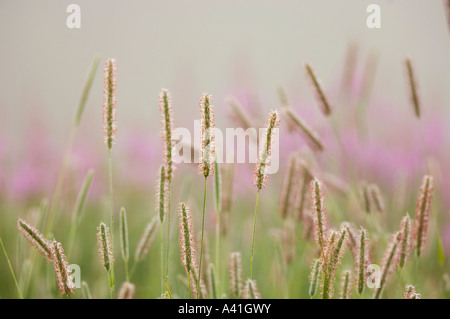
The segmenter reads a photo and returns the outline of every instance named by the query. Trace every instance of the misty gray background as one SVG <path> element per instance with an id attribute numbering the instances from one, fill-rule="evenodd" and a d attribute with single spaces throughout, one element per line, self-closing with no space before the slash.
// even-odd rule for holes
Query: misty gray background
<path id="1" fill-rule="evenodd" d="M 322 1 L 234 1 L 136 1 L 97 0 L 81 1 L 24 1 L 2 0 L 0 4 L 0 81 L 1 133 L 19 138 L 34 119 L 44 118 L 50 130 L 61 135 L 61 142 L 65 142 L 89 66 L 95 54 L 101 55 L 101 70 L 106 57 L 114 57 L 118 60 L 119 130 L 124 127 L 141 127 L 155 132 L 158 126 L 157 97 L 161 87 L 168 87 L 172 92 L 175 108 L 196 119 L 198 101 L 203 90 L 215 95 L 217 108 L 223 106 L 225 95 L 239 86 L 251 88 L 264 97 L 264 109 L 279 105 L 276 89 L 277 85 L 285 85 L 291 92 L 298 89 L 298 93 L 312 99 L 304 77 L 303 62 L 308 61 L 316 68 L 325 85 L 330 85 L 341 75 L 346 51 L 350 40 L 358 43 L 361 58 L 357 63 L 362 67 L 369 50 L 376 50 L 380 56 L 374 90 L 394 99 L 406 101 L 402 60 L 406 54 L 412 56 L 416 65 L 422 99 L 426 101 L 438 100 L 448 105 L 450 98 L 449 86 L 450 82 L 450 38 L 443 1 L 438 0 L 368 1 L 356 0 Z M 101 134 L 102 70 L 98 71 L 83 122 L 84 131 L 98 138 Z M 372 2 L 381 5 L 381 29 L 367 29 L 366 24 L 366 6 Z M 71 2 L 81 5 L 81 29 L 67 29 L 66 24 L 66 8 Z"/>

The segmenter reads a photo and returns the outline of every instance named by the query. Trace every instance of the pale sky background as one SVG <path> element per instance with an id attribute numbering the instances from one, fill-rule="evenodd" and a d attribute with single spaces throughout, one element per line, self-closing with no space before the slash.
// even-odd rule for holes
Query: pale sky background
<path id="1" fill-rule="evenodd" d="M 41 116 L 48 119 L 49 129 L 62 133 L 61 141 L 65 142 L 89 66 L 96 52 L 102 57 L 101 68 L 106 57 L 114 57 L 118 60 L 119 84 L 119 127 L 158 127 L 157 96 L 162 86 L 172 90 L 174 107 L 196 118 L 198 101 L 204 90 L 216 96 L 216 109 L 224 105 L 225 94 L 240 85 L 252 87 L 264 97 L 264 108 L 268 109 L 279 104 L 275 88 L 284 84 L 291 91 L 312 98 L 305 81 L 302 66 L 306 60 L 312 63 L 326 85 L 330 85 L 341 75 L 346 50 L 350 41 L 358 42 L 361 55 L 358 64 L 362 66 L 369 50 L 376 50 L 380 56 L 375 88 L 384 95 L 406 102 L 402 60 L 405 55 L 412 56 L 416 65 L 423 101 L 441 100 L 448 106 L 450 102 L 450 37 L 443 0 L 403 0 L 379 1 L 347 0 L 331 1 L 317 0 L 279 1 L 272 0 L 183 1 L 51 0 L 1 0 L 0 5 L 0 83 L 1 133 L 20 137 L 32 118 Z M 102 69 L 98 71 L 82 125 L 97 138 L 101 134 Z M 381 5 L 381 29 L 367 29 L 366 24 L 366 6 L 372 2 Z M 66 24 L 66 8 L 71 2 L 81 5 L 81 29 L 67 29 Z"/>

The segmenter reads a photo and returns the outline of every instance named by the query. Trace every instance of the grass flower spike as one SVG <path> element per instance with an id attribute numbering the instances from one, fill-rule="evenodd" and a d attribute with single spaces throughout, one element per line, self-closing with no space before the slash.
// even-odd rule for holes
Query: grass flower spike
<path id="1" fill-rule="evenodd" d="M 243 281 L 242 276 L 242 257 L 240 252 L 232 252 L 229 256 L 229 275 L 230 285 L 229 283 L 231 297 L 232 296 L 239 299 L 242 295 L 242 285 Z"/>
<path id="2" fill-rule="evenodd" d="M 174 167 L 173 166 L 173 142 L 172 137 L 174 128 L 173 111 L 170 95 L 167 89 L 162 89 L 159 98 L 159 109 L 161 113 L 161 135 L 163 143 L 163 156 L 167 166 L 167 177 L 170 182 L 173 176 Z"/>
<path id="3" fill-rule="evenodd" d="M 59 289 L 61 295 L 69 295 L 75 293 L 75 288 L 71 274 L 72 273 L 68 263 L 66 259 L 62 245 L 58 241 L 53 241 L 50 245 L 51 258 L 54 268 Z"/>
<path id="4" fill-rule="evenodd" d="M 308 78 L 312 84 L 315 91 L 317 101 L 319 102 L 319 105 L 322 112 L 325 116 L 329 116 L 331 113 L 331 107 L 327 97 L 320 83 L 320 81 L 316 76 L 311 66 L 307 63 L 305 63 L 305 67 L 306 73 Z"/>
<path id="5" fill-rule="evenodd" d="M 200 163 L 199 168 L 201 173 L 206 177 L 214 175 L 215 149 L 215 127 L 214 106 L 212 105 L 213 97 L 205 92 L 201 98 L 199 105 L 200 105 L 200 115 L 201 137 L 201 144 Z"/>
<path id="6" fill-rule="evenodd" d="M 266 171 L 271 162 L 272 148 L 274 141 L 274 137 L 280 122 L 280 116 L 279 112 L 275 110 L 271 110 L 268 114 L 264 134 L 260 143 L 260 147 L 257 162 L 255 169 L 253 183 L 260 190 L 266 187 L 268 178 Z"/>
<path id="7" fill-rule="evenodd" d="M 314 232 L 315 238 L 322 252 L 324 252 L 325 248 L 325 244 L 327 231 L 327 214 L 324 200 L 323 187 L 322 183 L 315 177 L 310 183 L 311 193 L 311 200 L 314 222 Z"/>
<path id="8" fill-rule="evenodd" d="M 311 298 L 314 297 L 317 291 L 319 280 L 321 276 L 321 269 L 320 260 L 318 259 L 314 259 L 312 264 L 311 267 L 311 272 L 309 277 L 310 283 L 309 294 Z"/>
<path id="9" fill-rule="evenodd" d="M 411 223 L 409 215 L 409 213 L 402 218 L 399 231 L 400 233 L 400 257 L 399 264 L 400 268 L 403 268 L 407 261 L 409 257 L 411 246 Z"/>
<path id="10" fill-rule="evenodd" d="M 20 233 L 37 249 L 39 253 L 43 255 L 49 263 L 51 260 L 51 255 L 50 244 L 48 240 L 44 238 L 44 236 L 34 227 L 29 224 L 23 219 L 19 218 L 17 224 L 17 228 Z"/>
<path id="11" fill-rule="evenodd" d="M 363 293 L 367 278 L 368 277 L 367 268 L 369 265 L 369 253 L 368 236 L 367 231 L 362 227 L 359 234 L 357 253 L 355 257 L 356 280 L 358 293 L 361 294 Z"/>
<path id="12" fill-rule="evenodd" d="M 98 251 L 100 257 L 100 261 L 106 270 L 110 271 L 113 263 L 114 263 L 113 249 L 111 239 L 110 231 L 109 227 L 107 227 L 105 223 L 101 222 L 97 229 Z"/>
<path id="13" fill-rule="evenodd" d="M 104 142 L 110 150 L 116 139 L 117 125 L 117 115 L 116 111 L 117 105 L 117 63 L 115 59 L 108 59 L 105 64 L 104 69 L 104 79 L 103 102 L 103 120 Z"/>
<path id="14" fill-rule="evenodd" d="M 245 284 L 245 288 L 243 294 L 243 299 L 261 299 L 261 296 L 258 290 L 257 285 L 255 280 L 247 279 L 246 283 Z"/>
<path id="15" fill-rule="evenodd" d="M 421 253 L 423 252 L 427 237 L 427 233 L 429 221 L 429 217 L 431 209 L 431 201 L 433 193 L 433 176 L 425 175 L 422 180 L 422 182 L 416 205 L 415 219 L 414 224 L 414 234 L 415 246 L 417 254 L 420 258 Z"/>
<path id="16" fill-rule="evenodd" d="M 195 246 L 193 230 L 192 218 L 191 214 L 190 209 L 185 202 L 181 202 L 183 203 L 179 203 L 178 211 L 179 221 L 180 245 L 181 253 L 181 261 L 188 275 L 193 268 L 196 260 L 195 253 Z"/>
<path id="17" fill-rule="evenodd" d="M 381 275 L 379 281 L 379 287 L 375 288 L 374 299 L 378 299 L 381 297 L 383 290 L 387 284 L 391 276 L 395 271 L 397 267 L 399 259 L 398 248 L 399 244 L 400 234 L 395 232 L 391 237 L 391 239 L 386 250 L 383 255 L 381 266 Z"/>
<path id="18" fill-rule="evenodd" d="M 349 299 L 352 287 L 351 275 L 351 271 L 349 270 L 344 270 L 342 273 L 341 278 L 341 282 L 340 299 Z"/>
<path id="19" fill-rule="evenodd" d="M 417 83 L 415 77 L 414 71 L 410 57 L 405 59 L 405 64 L 410 92 L 411 99 L 411 103 L 413 104 L 415 114 L 417 118 L 421 118 L 421 108 L 418 93 L 417 87 Z"/>

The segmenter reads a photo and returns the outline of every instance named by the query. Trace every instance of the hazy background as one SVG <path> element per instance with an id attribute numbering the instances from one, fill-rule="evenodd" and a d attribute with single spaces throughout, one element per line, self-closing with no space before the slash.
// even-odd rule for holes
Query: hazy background
<path id="1" fill-rule="evenodd" d="M 279 105 L 275 87 L 282 84 L 292 93 L 303 95 L 305 99 L 314 99 L 304 78 L 303 62 L 308 61 L 314 65 L 326 86 L 330 86 L 341 77 L 346 51 L 351 40 L 358 44 L 359 52 L 358 66 L 363 67 L 368 51 L 373 50 L 380 55 L 374 90 L 402 104 L 407 104 L 402 59 L 407 54 L 412 56 L 416 65 L 422 99 L 427 108 L 433 106 L 433 101 L 448 104 L 450 100 L 449 82 L 450 78 L 449 35 L 443 1 L 436 0 L 372 1 L 351 0 L 329 1 L 120 1 L 60 1 L 24 1 L 2 0 L 0 4 L 0 81 L 1 133 L 14 139 L 23 135 L 24 129 L 30 127 L 35 119 L 44 120 L 48 130 L 60 135 L 61 143 L 65 143 L 89 65 L 96 53 L 102 57 L 101 69 L 106 57 L 114 57 L 118 60 L 119 76 L 118 96 L 119 130 L 131 127 L 148 130 L 158 125 L 157 96 L 162 86 L 171 89 L 180 125 L 182 109 L 193 119 L 197 117 L 197 103 L 202 92 L 207 91 L 215 96 L 219 116 L 226 95 L 238 89 L 251 89 L 261 95 L 261 104 L 266 109 Z M 98 71 L 83 121 L 83 131 L 96 139 L 101 139 L 102 69 Z M 366 6 L 371 3 L 381 4 L 381 29 L 367 29 L 366 24 Z M 81 6 L 81 29 L 67 29 L 66 24 L 66 6 L 74 2 Z"/>

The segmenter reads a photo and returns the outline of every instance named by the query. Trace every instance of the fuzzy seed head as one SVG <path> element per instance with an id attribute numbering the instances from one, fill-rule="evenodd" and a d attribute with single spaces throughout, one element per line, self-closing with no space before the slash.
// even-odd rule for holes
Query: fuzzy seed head
<path id="1" fill-rule="evenodd" d="M 350 298 L 350 294 L 352 289 L 351 272 L 350 270 L 344 270 L 341 276 L 340 299 L 348 299 Z"/>
<path id="2" fill-rule="evenodd" d="M 163 156 L 167 166 L 167 177 L 170 182 L 172 179 L 175 168 L 173 165 L 173 156 L 174 142 L 172 139 L 174 127 L 173 113 L 173 109 L 171 101 L 170 95 L 167 89 L 162 89 L 159 95 L 159 108 L 161 115 L 161 136 L 163 144 Z"/>
<path id="3" fill-rule="evenodd" d="M 294 113 L 292 109 L 288 108 L 290 109 L 285 109 L 285 113 L 291 122 L 297 130 L 303 137 L 310 148 L 314 151 L 323 151 L 324 147 L 323 143 L 318 134 L 305 123 L 299 116 Z"/>
<path id="4" fill-rule="evenodd" d="M 399 233 L 400 233 L 400 256 L 399 265 L 402 269 L 403 268 L 407 261 L 409 257 L 411 246 L 411 223 L 410 219 L 409 214 L 408 214 L 403 217 L 401 221 Z"/>
<path id="5" fill-rule="evenodd" d="M 231 295 L 236 298 L 240 298 L 242 294 L 242 281 L 243 283 L 242 274 L 242 257 L 240 252 L 232 252 L 229 256 L 229 270 L 230 292 Z"/>
<path id="6" fill-rule="evenodd" d="M 113 250 L 110 232 L 109 227 L 107 227 L 105 223 L 101 222 L 97 229 L 98 233 L 97 234 L 97 238 L 98 252 L 100 257 L 100 261 L 103 265 L 106 270 L 110 271 L 111 267 L 114 262 Z"/>
<path id="7" fill-rule="evenodd" d="M 163 223 L 164 219 L 168 212 L 169 186 L 168 187 L 169 182 L 168 177 L 168 169 L 163 165 L 161 165 L 159 172 L 158 182 L 156 186 L 156 210 L 159 214 L 160 222 Z"/>
<path id="8" fill-rule="evenodd" d="M 316 98 L 319 104 L 319 106 L 322 112 L 325 116 L 329 116 L 331 113 L 331 107 L 327 97 L 324 90 L 323 89 L 319 79 L 315 74 L 314 71 L 311 66 L 307 63 L 305 63 L 305 68 L 307 76 L 307 77 L 311 83 L 315 91 Z"/>
<path id="9" fill-rule="evenodd" d="M 313 178 L 310 183 L 311 197 L 312 210 L 313 214 L 314 226 L 314 235 L 317 242 L 322 252 L 325 250 L 325 244 L 327 229 L 327 214 L 324 199 L 323 185 L 317 178 Z"/>
<path id="10" fill-rule="evenodd" d="M 199 104 L 200 108 L 201 143 L 200 158 L 200 163 L 199 167 L 200 173 L 207 177 L 214 174 L 215 150 L 215 127 L 214 106 L 212 105 L 213 97 L 207 93 L 203 93 Z"/>
<path id="11" fill-rule="evenodd" d="M 40 254 L 42 254 L 46 259 L 49 263 L 51 260 L 50 242 L 44 238 L 43 234 L 39 232 L 36 228 L 29 224 L 23 219 L 19 218 L 17 224 L 17 228 L 20 233 L 24 236 L 26 240 L 28 240 L 30 244 L 36 248 Z"/>
<path id="12" fill-rule="evenodd" d="M 247 279 L 244 290 L 243 295 L 243 299 L 261 299 L 261 296 L 259 292 L 258 291 L 257 285 L 255 280 Z"/>
<path id="13" fill-rule="evenodd" d="M 264 133 L 262 138 L 262 142 L 260 142 L 260 146 L 257 163 L 254 173 L 253 184 L 260 190 L 266 187 L 268 179 L 267 170 L 270 165 L 271 161 L 272 151 L 274 140 L 280 121 L 280 116 L 279 112 L 275 110 L 271 110 L 268 114 L 267 120 Z"/>
<path id="14" fill-rule="evenodd" d="M 410 58 L 408 57 L 406 58 L 405 59 L 405 65 L 406 69 L 407 77 L 410 93 L 410 97 L 412 105 L 413 105 L 415 114 L 417 118 L 421 118 L 421 108 L 420 103 L 417 86 L 417 82 L 415 78 L 414 69 Z"/>
<path id="15" fill-rule="evenodd" d="M 422 182 L 416 205 L 415 219 L 414 224 L 414 237 L 417 256 L 420 256 L 424 249 L 426 243 L 428 226 L 429 224 L 429 217 L 431 209 L 431 201 L 432 199 L 434 186 L 433 185 L 433 177 L 429 175 L 425 175 L 422 180 Z"/>
<path id="16" fill-rule="evenodd" d="M 316 294 L 319 281 L 321 274 L 321 267 L 320 260 L 318 259 L 314 259 L 312 264 L 311 266 L 311 270 L 309 278 L 310 282 L 309 294 L 312 298 Z"/>
<path id="17" fill-rule="evenodd" d="M 194 267 L 196 259 L 195 254 L 195 245 L 192 218 L 191 214 L 190 209 L 185 202 L 181 202 L 178 207 L 179 227 L 180 242 L 181 256 L 181 262 L 188 274 Z"/>
<path id="18" fill-rule="evenodd" d="M 360 294 L 362 294 L 364 290 L 366 281 L 368 277 L 369 255 L 369 246 L 368 235 L 367 231 L 363 228 L 360 229 L 358 241 L 357 252 L 355 258 L 356 280 L 358 292 Z"/>
<path id="19" fill-rule="evenodd" d="M 109 59 L 105 62 L 104 71 L 104 78 L 103 101 L 103 120 L 104 142 L 110 150 L 115 142 L 117 130 L 117 116 L 116 112 L 117 106 L 117 63 L 115 59 Z"/>
<path id="20" fill-rule="evenodd" d="M 65 294 L 69 295 L 75 293 L 75 286 L 73 282 L 72 273 L 63 250 L 62 244 L 56 241 L 50 242 L 51 259 L 54 267 L 56 278 L 58 285 L 59 290 L 61 295 Z"/>
<path id="21" fill-rule="evenodd" d="M 382 292 L 384 288 L 388 283 L 391 276 L 395 271 L 398 265 L 399 261 L 399 248 L 398 250 L 399 244 L 400 234 L 397 232 L 392 235 L 389 243 L 385 252 L 384 252 L 381 264 L 381 273 L 380 284 L 379 288 L 376 288 L 375 291 L 374 298 L 377 299 L 381 297 Z"/>

